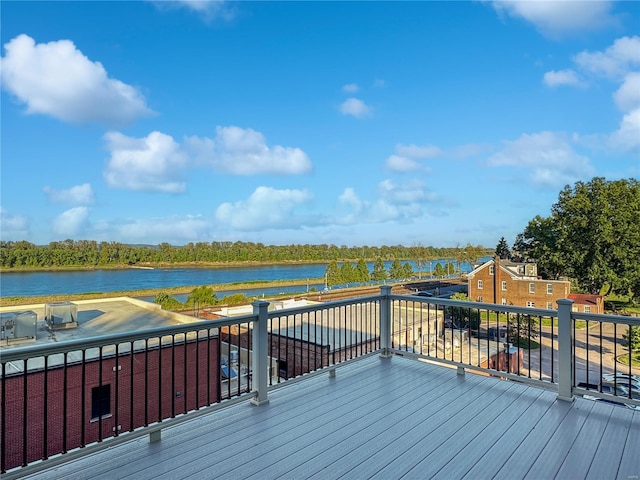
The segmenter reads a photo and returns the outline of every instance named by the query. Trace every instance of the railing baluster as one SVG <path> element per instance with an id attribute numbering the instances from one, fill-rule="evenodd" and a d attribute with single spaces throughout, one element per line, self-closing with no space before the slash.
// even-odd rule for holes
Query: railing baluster
<path id="1" fill-rule="evenodd" d="M 0 421 L 2 425 L 0 433 L 0 473 L 6 473 L 6 460 L 7 452 L 6 435 L 5 433 L 7 428 L 6 419 L 6 362 L 1 362 L 1 377 L 0 382 L 1 386 L 0 399 Z"/>
<path id="2" fill-rule="evenodd" d="M 23 448 L 23 466 L 27 466 L 28 462 L 27 454 L 28 450 L 28 425 L 27 421 L 28 415 L 28 387 L 27 383 L 28 377 L 28 360 L 24 359 L 23 362 L 23 370 L 24 374 L 23 379 L 23 412 L 22 410 L 23 418 L 23 442 L 22 440 Z"/>
<path id="3" fill-rule="evenodd" d="M 49 390 L 48 386 L 49 374 L 48 364 L 49 356 L 45 354 L 44 359 L 44 368 L 43 375 L 44 373 L 43 392 L 43 411 L 44 415 L 43 430 L 43 446 L 42 459 L 46 460 L 48 457 L 48 430 Z"/>
<path id="4" fill-rule="evenodd" d="M 130 345 L 129 355 L 130 363 L 129 367 L 130 371 L 129 378 L 130 382 L 129 389 L 129 411 L 130 409 L 129 427 L 130 431 L 133 431 L 135 427 L 134 422 L 134 398 L 135 394 L 134 389 L 134 379 L 135 375 L 134 368 L 134 342 L 131 340 Z"/>
<path id="5" fill-rule="evenodd" d="M 63 402 L 63 412 L 62 447 L 62 453 L 67 453 L 67 426 L 68 394 L 68 374 L 67 370 L 68 362 L 68 352 L 65 352 L 63 358 L 63 390 L 62 394 Z"/>
<path id="6" fill-rule="evenodd" d="M 81 374 L 81 381 L 80 385 L 81 393 L 81 407 L 80 412 L 81 434 L 80 447 L 84 447 L 86 444 L 86 437 L 85 433 L 86 429 L 86 394 L 87 390 L 86 381 L 86 349 L 82 349 Z"/>
<path id="7" fill-rule="evenodd" d="M 119 345 L 117 342 L 115 345 L 115 353 L 114 386 L 114 436 L 118 437 L 119 433 L 119 397 L 120 393 L 119 384 Z"/>

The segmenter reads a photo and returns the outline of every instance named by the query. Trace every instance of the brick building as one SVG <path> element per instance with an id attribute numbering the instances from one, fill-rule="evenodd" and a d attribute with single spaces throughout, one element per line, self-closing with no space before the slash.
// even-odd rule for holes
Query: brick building
<path id="1" fill-rule="evenodd" d="M 472 301 L 546 309 L 557 309 L 556 300 L 569 297 L 570 291 L 570 282 L 566 280 L 547 280 L 539 278 L 537 272 L 537 265 L 533 263 L 516 263 L 496 257 L 476 267 L 468 274 L 468 296 Z"/>
<path id="2" fill-rule="evenodd" d="M 569 294 L 567 298 L 574 301 L 572 308 L 572 311 L 584 313 L 593 313 L 600 314 L 604 313 L 604 298 L 602 295 L 582 294 Z"/>
<path id="3" fill-rule="evenodd" d="M 5 468 L 12 468 L 48 456 L 54 455 L 116 435 L 121 431 L 129 431 L 220 401 L 221 397 L 220 368 L 211 365 L 218 365 L 219 342 L 217 336 L 202 340 L 183 342 L 144 351 L 111 356 L 103 359 L 94 358 L 68 365 L 56 365 L 48 368 L 8 375 L 1 383 L 0 394 L 4 399 L 3 417 Z"/>
<path id="4" fill-rule="evenodd" d="M 156 339 L 120 345 L 117 353 L 114 346 L 73 351 L 64 356 L 36 357 L 26 364 L 15 362 L 4 363 L 0 380 L 0 427 L 3 433 L 1 445 L 3 468 L 8 469 L 86 445 L 217 402 L 226 397 L 230 389 L 227 384 L 241 385 L 242 381 L 225 379 L 220 363 L 228 354 L 228 347 L 220 342 L 219 334 L 175 336 L 160 342 Z M 163 311 L 150 304 L 125 298 L 77 302 L 77 321 L 58 329 L 42 320 L 37 322 L 36 336 L 16 341 L 2 341 L 0 355 L 10 349 L 31 344 L 49 344 L 158 327 L 197 322 L 195 318 Z M 46 318 L 45 306 L 29 306 L 40 319 Z"/>

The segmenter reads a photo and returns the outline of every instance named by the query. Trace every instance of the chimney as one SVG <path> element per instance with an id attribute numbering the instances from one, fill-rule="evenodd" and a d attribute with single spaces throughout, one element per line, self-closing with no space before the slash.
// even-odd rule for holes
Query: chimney
<path id="1" fill-rule="evenodd" d="M 493 297 L 493 303 L 498 305 L 498 294 L 500 283 L 500 258 L 497 254 L 494 259 L 494 274 Z"/>

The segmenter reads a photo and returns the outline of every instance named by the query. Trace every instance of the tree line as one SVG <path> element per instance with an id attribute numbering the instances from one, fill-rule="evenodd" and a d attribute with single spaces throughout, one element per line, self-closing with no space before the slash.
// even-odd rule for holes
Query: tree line
<path id="1" fill-rule="evenodd" d="M 327 287 L 332 287 L 338 285 L 346 285 L 344 286 L 363 284 L 371 282 L 379 282 L 389 280 L 405 280 L 410 279 L 416 276 L 420 278 L 423 274 L 440 278 L 460 272 L 460 265 L 456 266 L 452 261 L 446 262 L 444 266 L 439 262 L 436 263 L 432 270 L 422 271 L 415 271 L 409 262 L 402 262 L 396 258 L 387 269 L 382 258 L 377 258 L 370 272 L 365 259 L 359 259 L 355 264 L 351 262 L 344 262 L 339 265 L 337 261 L 331 261 L 327 266 L 325 273 L 325 279 Z"/>
<path id="2" fill-rule="evenodd" d="M 78 267 L 101 267 L 134 265 L 231 263 L 254 262 L 276 263 L 293 261 L 312 262 L 344 261 L 362 259 L 373 261 L 379 258 L 384 261 L 399 260 L 411 260 L 422 269 L 431 259 L 444 258 L 454 258 L 467 261 L 490 254 L 492 250 L 468 244 L 464 247 L 446 248 L 419 245 L 407 246 L 341 246 L 325 244 L 313 245 L 268 245 L 250 242 L 207 242 L 189 243 L 183 246 L 174 246 L 167 243 L 156 245 L 133 245 L 116 242 L 100 242 L 88 240 L 67 240 L 38 245 L 25 241 L 0 241 L 0 268 L 7 269 Z"/>

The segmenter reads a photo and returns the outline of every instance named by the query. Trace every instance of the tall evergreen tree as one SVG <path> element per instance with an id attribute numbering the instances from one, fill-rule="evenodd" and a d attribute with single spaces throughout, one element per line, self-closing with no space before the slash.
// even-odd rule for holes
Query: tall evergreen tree
<path id="1" fill-rule="evenodd" d="M 386 269 L 382 260 L 379 256 L 374 265 L 372 274 L 371 279 L 375 281 L 379 281 L 386 280 L 388 277 Z"/>
<path id="2" fill-rule="evenodd" d="M 497 256 L 501 259 L 511 259 L 511 255 L 509 246 L 506 241 L 504 237 L 501 237 L 495 249 L 495 255 Z"/>

